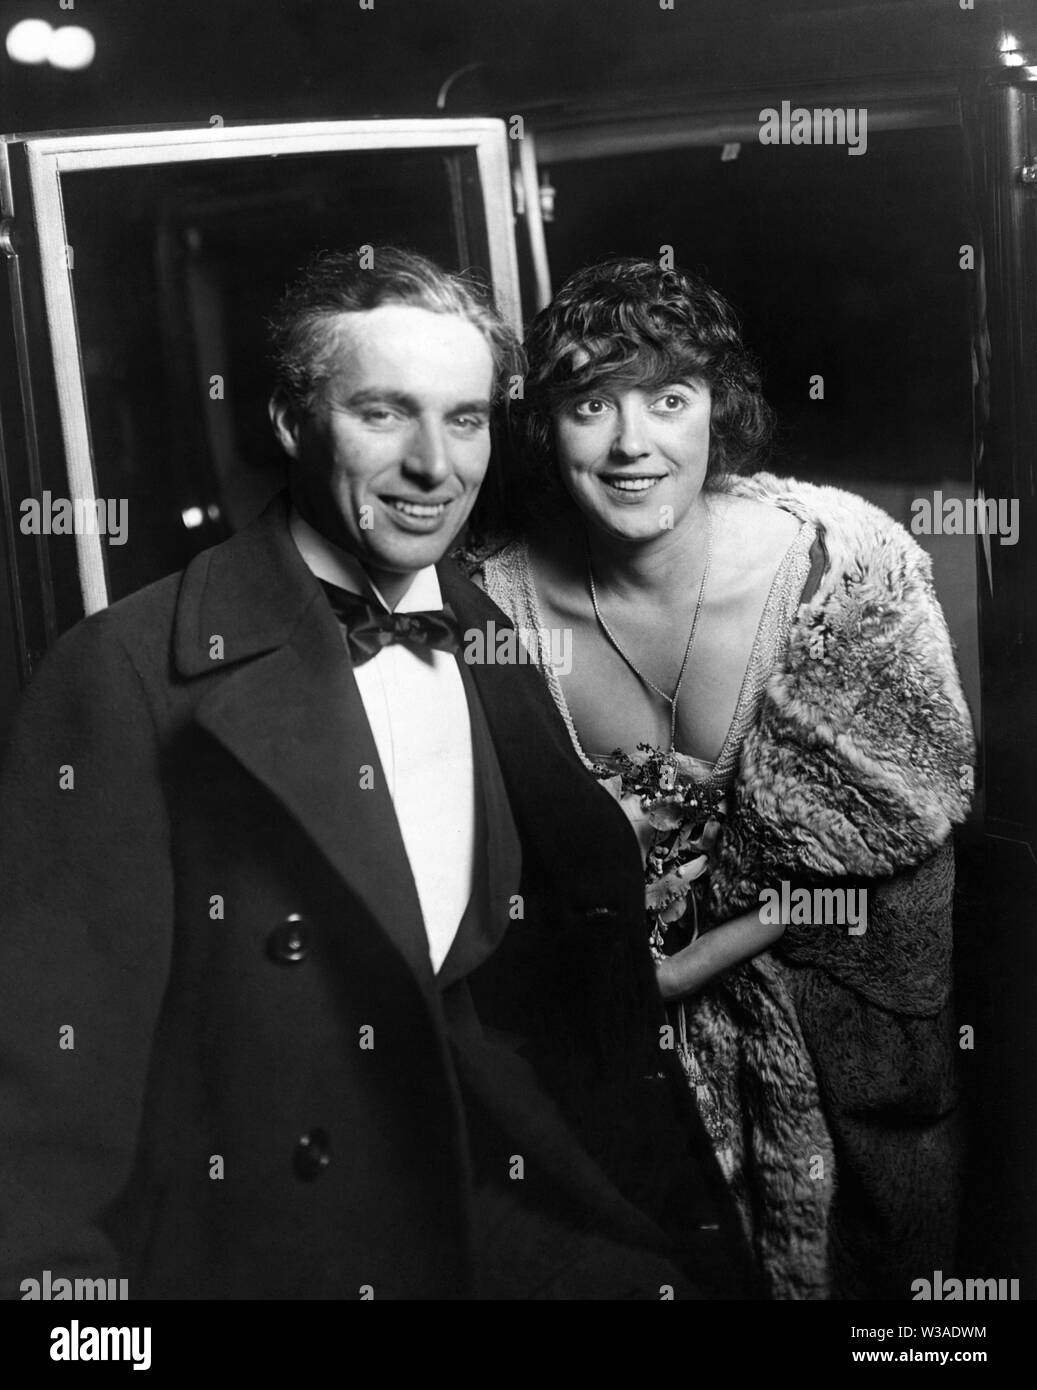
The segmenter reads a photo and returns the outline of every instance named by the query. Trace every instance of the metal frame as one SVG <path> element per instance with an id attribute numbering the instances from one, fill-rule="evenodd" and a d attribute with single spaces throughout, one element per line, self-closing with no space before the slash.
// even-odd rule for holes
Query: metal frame
<path id="1" fill-rule="evenodd" d="M 529 251 L 535 286 L 535 311 L 545 308 L 552 298 L 551 275 L 540 202 L 538 171 L 539 163 L 535 135 L 528 129 L 518 144 L 518 163 L 517 174 L 522 194 L 523 210 L 529 241 Z"/>
<path id="2" fill-rule="evenodd" d="M 71 497 L 95 500 L 95 477 L 72 279 L 66 256 L 67 241 L 61 180 L 64 173 L 148 165 L 341 151 L 446 149 L 474 152 L 483 191 L 491 274 L 500 311 L 521 332 L 521 314 L 517 259 L 514 245 L 511 188 L 506 132 L 503 120 L 481 119 L 407 119 L 289 123 L 173 129 L 129 129 L 9 138 L 8 146 L 24 148 L 47 326 L 53 357 L 58 411 Z M 76 553 L 85 614 L 107 607 L 108 591 L 100 534 L 76 534 Z"/>

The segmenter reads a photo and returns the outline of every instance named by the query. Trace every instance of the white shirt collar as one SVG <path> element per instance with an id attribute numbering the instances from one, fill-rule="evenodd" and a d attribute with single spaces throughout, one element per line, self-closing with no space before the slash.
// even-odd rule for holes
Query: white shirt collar
<path id="1" fill-rule="evenodd" d="M 391 609 L 360 563 L 353 555 L 332 543 L 308 523 L 293 506 L 289 515 L 289 526 L 292 537 L 304 561 L 315 576 L 348 591 L 368 597 L 372 595 L 385 609 Z M 395 612 L 406 612 L 442 610 L 443 602 L 435 566 L 429 566 L 414 573 L 409 588 L 395 606 Z"/>

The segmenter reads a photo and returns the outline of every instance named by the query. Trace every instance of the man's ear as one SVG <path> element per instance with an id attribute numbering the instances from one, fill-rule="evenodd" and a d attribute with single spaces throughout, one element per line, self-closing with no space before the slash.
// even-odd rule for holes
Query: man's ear
<path id="1" fill-rule="evenodd" d="M 299 457 L 299 435 L 300 427 L 298 414 L 293 406 L 278 392 L 274 392 L 268 403 L 268 414 L 276 437 L 287 455 L 294 460 Z"/>

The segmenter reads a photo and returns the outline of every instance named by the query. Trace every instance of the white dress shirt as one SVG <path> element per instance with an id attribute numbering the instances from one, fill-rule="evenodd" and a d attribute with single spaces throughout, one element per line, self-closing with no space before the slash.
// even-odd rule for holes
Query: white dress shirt
<path id="1" fill-rule="evenodd" d="M 388 785 L 421 906 L 433 969 L 438 972 L 449 950 L 472 892 L 476 834 L 475 775 L 467 697 L 454 655 L 446 652 L 394 642 L 353 670 Z M 291 533 L 304 561 L 317 577 L 389 608 L 356 559 L 319 534 L 292 508 L 289 521 Z M 394 609 L 399 612 L 442 609 L 443 602 L 434 566 L 415 572 L 411 585 Z"/>

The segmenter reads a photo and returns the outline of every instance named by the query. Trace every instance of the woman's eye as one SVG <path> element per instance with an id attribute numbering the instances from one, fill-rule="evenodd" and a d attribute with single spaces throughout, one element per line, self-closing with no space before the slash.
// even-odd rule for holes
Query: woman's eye
<path id="1" fill-rule="evenodd" d="M 575 404 L 573 413 L 582 418 L 592 418 L 602 414 L 608 409 L 608 403 L 601 398 L 589 398 Z"/>
<path id="2" fill-rule="evenodd" d="M 679 393 L 669 392 L 659 397 L 654 404 L 661 408 L 664 413 L 672 413 L 682 410 L 688 403 L 687 397 Z"/>

